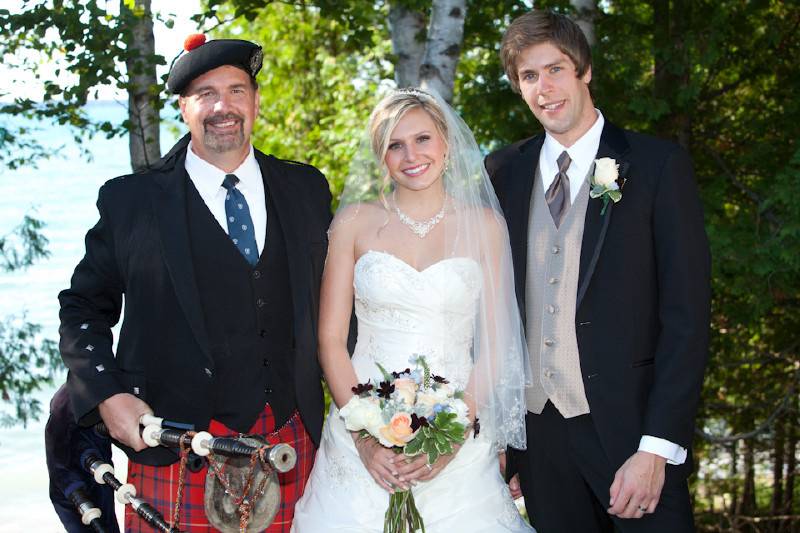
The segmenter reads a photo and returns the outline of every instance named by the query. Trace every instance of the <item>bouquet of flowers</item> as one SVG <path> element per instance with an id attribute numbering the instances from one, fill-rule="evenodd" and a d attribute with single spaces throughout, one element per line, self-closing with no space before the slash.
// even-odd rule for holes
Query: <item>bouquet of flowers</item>
<path id="1" fill-rule="evenodd" d="M 384 379 L 376 387 L 368 381 L 353 388 L 354 396 L 339 410 L 348 430 L 361 432 L 362 438 L 375 437 L 383 446 L 408 456 L 427 454 L 428 464 L 433 464 L 440 455 L 453 454 L 453 446 L 464 442 L 466 429 L 469 425 L 468 408 L 463 399 L 463 392 L 452 387 L 446 379 L 432 374 L 423 355 L 414 355 L 409 361 L 413 367 L 399 372 L 388 372 L 378 364 Z M 420 530 L 425 531 L 423 521 L 416 507 L 412 492 L 408 490 L 393 492 L 385 515 L 384 533 L 402 533 Z"/>

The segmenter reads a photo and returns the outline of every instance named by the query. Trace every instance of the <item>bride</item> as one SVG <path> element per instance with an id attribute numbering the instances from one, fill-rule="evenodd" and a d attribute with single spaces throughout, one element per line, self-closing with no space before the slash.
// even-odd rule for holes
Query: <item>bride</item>
<path id="1" fill-rule="evenodd" d="M 298 533 L 382 531 L 391 492 L 411 490 L 428 533 L 532 531 L 519 514 L 499 471 L 498 452 L 508 445 L 525 449 L 524 388 L 530 374 L 514 292 L 510 250 L 504 221 L 483 166 L 482 156 L 470 131 L 450 107 L 437 96 L 415 89 L 394 91 L 379 103 L 370 118 L 367 141 L 355 160 L 330 231 L 329 249 L 322 284 L 319 327 L 320 360 L 333 400 L 309 483 L 295 510 L 293 530 Z M 362 438 L 346 429 L 338 410 L 350 400 L 358 383 L 382 381 L 380 366 L 389 371 L 403 371 L 418 356 L 423 354 L 433 373 L 446 378 L 455 388 L 464 390 L 472 428 L 461 446 L 429 465 L 425 454 L 410 458 L 384 447 L 374 438 Z M 352 360 L 346 346 L 354 301 L 359 330 Z"/>

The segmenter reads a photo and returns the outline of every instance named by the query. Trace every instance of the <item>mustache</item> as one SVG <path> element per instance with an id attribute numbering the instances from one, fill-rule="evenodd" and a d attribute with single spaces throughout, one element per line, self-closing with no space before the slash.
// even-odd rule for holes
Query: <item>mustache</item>
<path id="1" fill-rule="evenodd" d="M 208 116 L 203 122 L 204 125 L 213 125 L 218 123 L 227 121 L 232 120 L 237 120 L 243 123 L 244 120 L 242 116 L 234 113 L 223 113 Z"/>

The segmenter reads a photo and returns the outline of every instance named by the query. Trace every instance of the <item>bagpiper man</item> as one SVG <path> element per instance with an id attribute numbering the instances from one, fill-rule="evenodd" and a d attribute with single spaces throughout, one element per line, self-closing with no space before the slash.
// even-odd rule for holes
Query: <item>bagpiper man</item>
<path id="1" fill-rule="evenodd" d="M 316 323 L 320 279 L 326 251 L 331 197 L 325 177 L 314 167 L 265 155 L 251 146 L 251 135 L 260 104 L 256 76 L 262 66 L 262 47 L 244 40 L 210 40 L 193 35 L 171 69 L 166 87 L 177 96 L 181 114 L 190 131 L 150 170 L 109 180 L 101 187 L 97 204 L 100 219 L 86 235 L 86 253 L 73 274 L 70 288 L 60 293 L 60 350 L 69 371 L 68 386 L 76 418 L 82 426 L 102 421 L 129 456 L 128 481 L 165 516 L 171 516 L 179 478 L 178 454 L 166 448 L 147 448 L 139 433 L 139 416 L 151 412 L 207 430 L 217 436 L 257 433 L 269 442 L 289 443 L 297 452 L 297 467 L 279 476 L 282 502 L 269 531 L 290 531 L 294 504 L 303 491 L 321 433 L 323 401 L 317 357 Z M 205 468 L 198 473 L 186 472 L 179 529 L 196 532 L 213 530 L 203 511 Z M 124 309 L 124 315 L 116 355 L 112 349 L 112 329 Z M 147 527 L 126 510 L 125 531 L 139 531 Z"/>

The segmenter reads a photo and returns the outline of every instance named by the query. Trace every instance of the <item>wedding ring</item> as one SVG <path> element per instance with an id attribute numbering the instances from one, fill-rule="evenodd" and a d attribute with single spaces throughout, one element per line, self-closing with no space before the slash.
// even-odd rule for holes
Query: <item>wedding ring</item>
<path id="1" fill-rule="evenodd" d="M 429 472 L 433 471 L 432 470 L 432 465 L 428 463 L 427 462 L 425 466 L 428 468 Z"/>
<path id="2" fill-rule="evenodd" d="M 638 506 L 638 510 L 644 513 L 645 512 L 647 512 L 647 507 L 644 507 L 640 505 Z"/>

